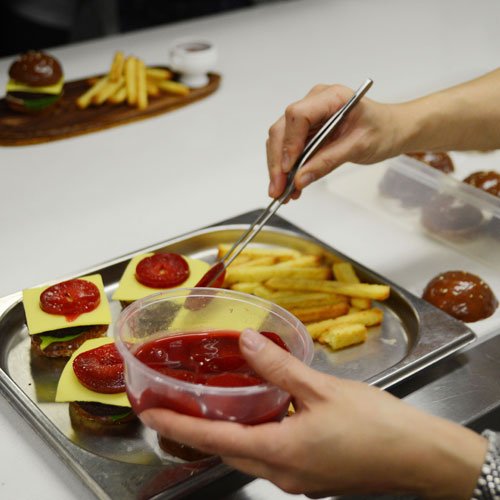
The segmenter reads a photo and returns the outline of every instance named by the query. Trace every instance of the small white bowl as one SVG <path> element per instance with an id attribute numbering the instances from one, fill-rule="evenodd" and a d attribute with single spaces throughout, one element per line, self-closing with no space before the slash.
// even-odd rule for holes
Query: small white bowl
<path id="1" fill-rule="evenodd" d="M 170 49 L 170 64 L 173 70 L 179 73 L 181 82 L 192 88 L 199 88 L 208 84 L 209 80 L 207 73 L 212 70 L 217 59 L 217 52 L 215 46 L 210 42 L 199 40 L 183 40 L 178 42 Z"/>

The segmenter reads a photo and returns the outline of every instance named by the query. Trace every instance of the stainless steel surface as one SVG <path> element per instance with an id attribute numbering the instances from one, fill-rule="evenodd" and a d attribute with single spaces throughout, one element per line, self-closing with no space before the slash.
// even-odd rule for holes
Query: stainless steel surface
<path id="1" fill-rule="evenodd" d="M 284 191 L 280 196 L 272 201 L 260 214 L 249 227 L 236 241 L 226 254 L 219 261 L 223 265 L 207 284 L 206 286 L 210 286 L 224 271 L 227 267 L 256 236 L 284 202 L 289 198 L 295 189 L 294 179 L 296 173 L 319 149 L 323 145 L 325 141 L 338 127 L 353 108 L 362 98 L 374 83 L 371 79 L 367 79 L 355 92 L 348 102 L 332 115 L 306 145 L 303 151 L 296 161 L 289 173 Z"/>
<path id="2" fill-rule="evenodd" d="M 409 403 L 427 412 L 474 428 L 479 431 L 488 428 L 500 431 L 500 330 L 494 337 L 464 352 L 460 352 L 441 362 L 430 367 L 415 377 L 391 389 L 394 394 L 403 398 Z"/>
<path id="3" fill-rule="evenodd" d="M 54 364 L 38 364 L 30 354 L 30 340 L 26 329 L 20 291 L 0 300 L 0 389 L 9 401 L 100 498 L 148 498 L 164 490 L 163 498 L 176 498 L 226 475 L 230 470 L 225 466 L 209 461 L 184 464 L 165 454 L 157 446 L 155 433 L 142 428 L 137 434 L 121 439 L 109 438 L 94 439 L 74 433 L 69 421 L 67 405 L 53 402 L 55 388 L 61 367 Z M 382 328 L 372 329 L 367 343 L 335 353 L 317 345 L 313 366 L 321 371 L 388 387 L 457 350 L 474 339 L 474 334 L 463 324 L 451 318 L 389 282 L 392 288 L 390 300 L 380 305 L 385 311 L 385 320 Z M 228 243 L 234 241 L 255 217 L 255 211 L 141 250 L 95 267 L 82 273 L 100 272 L 104 281 L 106 293 L 111 296 L 129 259 L 134 255 L 147 251 L 166 249 L 212 262 L 216 259 L 218 243 Z M 339 254 L 333 249 L 277 216 L 273 222 L 258 235 L 257 242 L 262 245 L 291 247 L 306 252 L 323 254 L 326 258 Z M 387 282 L 382 277 L 354 262 L 363 280 L 371 282 Z M 111 302 L 113 318 L 119 314 L 119 303 Z"/>

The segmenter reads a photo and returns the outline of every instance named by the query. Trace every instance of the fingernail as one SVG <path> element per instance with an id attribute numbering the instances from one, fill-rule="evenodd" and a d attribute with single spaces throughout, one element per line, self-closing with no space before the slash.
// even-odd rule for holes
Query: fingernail
<path id="1" fill-rule="evenodd" d="M 287 149 L 284 149 L 282 155 L 282 171 L 286 173 L 290 170 L 290 157 Z"/>
<path id="2" fill-rule="evenodd" d="M 244 329 L 241 335 L 241 341 L 244 347 L 251 351 L 257 352 L 261 350 L 265 345 L 266 340 L 261 334 L 253 330 L 249 329 Z"/>
<path id="3" fill-rule="evenodd" d="M 315 179 L 315 176 L 311 173 L 304 173 L 304 174 L 300 176 L 299 180 L 301 189 L 312 183 Z"/>
<path id="4" fill-rule="evenodd" d="M 268 195 L 271 197 L 273 197 L 275 189 L 275 186 L 273 181 L 271 179 L 268 190 Z"/>

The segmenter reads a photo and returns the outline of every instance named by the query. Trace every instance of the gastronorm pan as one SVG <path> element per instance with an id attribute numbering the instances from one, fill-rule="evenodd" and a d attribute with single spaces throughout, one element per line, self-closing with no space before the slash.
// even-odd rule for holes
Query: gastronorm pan
<path id="1" fill-rule="evenodd" d="M 74 432 L 70 424 L 67 404 L 54 402 L 57 380 L 63 366 L 55 360 L 43 360 L 31 355 L 29 335 L 26 326 L 21 291 L 0 299 L 0 390 L 7 399 L 56 452 L 79 476 L 98 498 L 142 499 L 149 498 L 178 498 L 193 492 L 231 472 L 230 468 L 219 462 L 215 457 L 196 462 L 186 463 L 164 453 L 158 446 L 156 435 L 152 430 L 141 427 L 135 434 L 126 437 L 106 436 L 95 437 Z M 338 376 L 364 381 L 382 388 L 387 388 L 456 351 L 474 340 L 475 334 L 466 326 L 358 263 L 352 262 L 364 282 L 385 283 L 391 285 L 391 297 L 377 306 L 384 309 L 384 321 L 381 327 L 371 328 L 368 340 L 363 344 L 332 353 L 324 346 L 316 345 L 312 366 L 320 371 Z M 140 253 L 158 250 L 166 250 L 214 262 L 217 255 L 217 244 L 233 242 L 259 213 L 253 211 L 129 254 L 83 271 L 70 278 L 98 272 L 102 275 L 107 295 L 111 297 L 130 258 Z M 319 253 L 328 258 L 336 256 L 348 261 L 352 260 L 276 215 L 256 238 L 255 244 L 293 248 L 304 252 Z M 121 308 L 120 302 L 110 301 L 113 319 L 117 318 Z"/>

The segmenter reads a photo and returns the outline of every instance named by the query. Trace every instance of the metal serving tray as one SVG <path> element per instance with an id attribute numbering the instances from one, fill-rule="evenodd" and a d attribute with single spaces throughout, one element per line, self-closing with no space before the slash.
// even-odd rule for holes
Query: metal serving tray
<path id="1" fill-rule="evenodd" d="M 36 356 L 32 356 L 22 303 L 22 293 L 18 292 L 0 299 L 0 390 L 7 399 L 99 498 L 141 499 L 152 498 L 178 498 L 193 492 L 232 471 L 215 458 L 185 464 L 159 449 L 155 432 L 141 427 L 135 434 L 126 437 L 90 436 L 75 432 L 71 426 L 68 413 L 68 404 L 54 403 L 55 391 L 62 364 L 55 360 L 41 360 Z M 343 377 L 360 380 L 385 388 L 409 377 L 414 373 L 456 351 L 475 339 L 474 333 L 467 327 L 363 266 L 353 262 L 363 281 L 385 283 L 391 286 L 391 297 L 380 306 L 386 311 L 382 327 L 371 329 L 367 343 L 337 352 L 333 352 L 317 344 L 312 367 L 321 371 Z M 218 243 L 233 242 L 258 213 L 250 212 L 138 251 L 79 273 L 83 275 L 98 272 L 102 275 L 106 292 L 110 298 L 130 258 L 137 254 L 155 250 L 167 250 L 214 262 Z M 263 246 L 283 246 L 330 257 L 339 256 L 348 262 L 352 260 L 276 215 L 254 241 Z M 121 308 L 118 302 L 110 300 L 113 319 L 117 318 Z"/>

